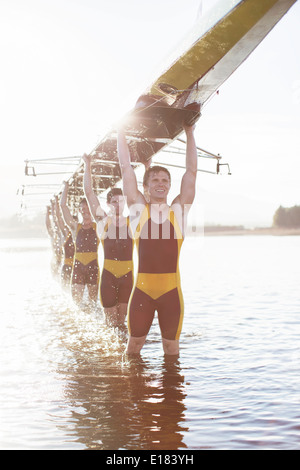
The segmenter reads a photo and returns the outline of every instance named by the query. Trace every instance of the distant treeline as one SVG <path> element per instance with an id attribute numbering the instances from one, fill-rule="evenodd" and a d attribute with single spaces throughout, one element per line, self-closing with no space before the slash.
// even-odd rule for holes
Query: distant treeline
<path id="1" fill-rule="evenodd" d="M 300 206 L 296 206 L 288 208 L 283 208 L 285 207 L 280 206 L 276 211 L 273 218 L 273 226 L 275 227 L 292 228 L 299 228 L 300 226 Z"/>
<path id="2" fill-rule="evenodd" d="M 234 231 L 242 231 L 245 229 L 243 225 L 233 226 L 218 225 L 214 225 L 210 226 L 211 225 L 207 225 L 204 227 L 204 231 L 211 232 L 215 232 Z"/>

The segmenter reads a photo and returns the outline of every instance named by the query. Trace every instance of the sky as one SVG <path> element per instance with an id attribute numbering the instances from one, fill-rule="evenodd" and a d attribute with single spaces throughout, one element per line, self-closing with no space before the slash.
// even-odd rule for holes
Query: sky
<path id="1" fill-rule="evenodd" d="M 138 97 L 158 75 L 170 54 L 204 13 L 214 5 L 214 0 L 54 0 L 0 0 L 0 122 L 1 126 L 0 149 L 0 219 L 20 212 L 20 198 L 15 195 L 21 184 L 38 182 L 24 176 L 24 160 L 31 159 L 66 157 L 90 152 L 109 128 L 133 107 Z M 274 212 L 281 205 L 288 207 L 300 204 L 300 27 L 300 4 L 298 0 L 289 11 L 251 55 L 220 88 L 219 92 L 204 108 L 195 132 L 198 146 L 223 156 L 222 162 L 229 163 L 232 175 L 214 175 L 199 173 L 194 214 L 200 215 L 206 224 L 244 225 L 248 227 L 271 225 Z M 182 172 L 174 179 L 174 190 L 178 190 L 178 185 Z"/>

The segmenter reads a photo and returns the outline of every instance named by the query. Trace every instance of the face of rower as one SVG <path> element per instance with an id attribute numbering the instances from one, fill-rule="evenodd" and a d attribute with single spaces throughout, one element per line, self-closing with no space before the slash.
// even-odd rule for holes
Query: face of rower
<path id="1" fill-rule="evenodd" d="M 92 222 L 92 217 L 89 208 L 88 204 L 86 202 L 82 202 L 79 207 L 79 211 L 82 216 L 83 220 L 83 222 L 88 223 Z"/>
<path id="2" fill-rule="evenodd" d="M 114 197 L 113 195 L 108 204 L 108 205 L 113 213 L 117 215 L 121 215 L 123 213 L 125 205 L 124 197 L 120 195 L 115 195 Z"/>
<path id="3" fill-rule="evenodd" d="M 161 203 L 166 201 L 171 185 L 169 177 L 167 173 L 163 171 L 158 171 L 160 172 L 150 173 L 147 184 L 145 188 L 148 193 L 150 197 L 150 202 L 156 202 Z"/>

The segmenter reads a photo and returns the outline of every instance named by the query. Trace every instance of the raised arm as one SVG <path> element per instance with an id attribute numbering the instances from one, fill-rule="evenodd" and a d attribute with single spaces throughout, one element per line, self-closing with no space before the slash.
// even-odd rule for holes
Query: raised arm
<path id="1" fill-rule="evenodd" d="M 47 231 L 51 239 L 52 238 L 54 237 L 53 229 L 50 217 L 51 211 L 51 210 L 50 206 L 47 206 L 46 211 L 46 219 L 45 219 Z"/>
<path id="2" fill-rule="evenodd" d="M 92 181 L 91 162 L 91 158 L 84 153 L 83 158 L 85 167 L 84 178 L 84 190 L 86 198 L 90 208 L 91 213 L 93 217 L 96 221 L 103 219 L 106 215 L 105 211 L 101 207 L 99 200 L 97 196 L 93 190 Z"/>
<path id="3" fill-rule="evenodd" d="M 75 231 L 76 229 L 77 223 L 72 216 L 70 211 L 67 205 L 67 198 L 69 186 L 68 182 L 64 182 L 65 186 L 63 191 L 62 194 L 60 204 L 62 211 L 63 217 L 67 226 L 69 227 L 71 231 Z"/>
<path id="4" fill-rule="evenodd" d="M 119 129 L 118 132 L 118 141 L 117 139 L 118 154 L 122 177 L 123 183 L 123 191 L 125 196 L 127 200 L 127 204 L 129 207 L 134 204 L 139 203 L 145 203 L 145 199 L 142 193 L 139 191 L 136 176 L 134 170 L 131 165 L 130 154 L 129 149 L 123 129 Z"/>
<path id="5" fill-rule="evenodd" d="M 59 204 L 58 197 L 56 194 L 55 199 L 55 204 L 54 204 L 56 216 L 58 223 L 59 228 L 61 232 L 65 238 L 67 237 L 69 233 L 69 229 L 67 228 L 63 218 L 62 215 L 60 206 Z"/>
<path id="6" fill-rule="evenodd" d="M 196 185 L 197 167 L 197 151 L 195 139 L 194 134 L 194 130 L 195 126 L 186 126 L 185 129 L 187 142 L 186 143 L 186 170 L 182 178 L 181 184 L 180 193 L 177 197 L 172 203 L 180 203 L 181 206 L 192 204 L 194 200 L 195 196 Z"/>
<path id="7" fill-rule="evenodd" d="M 55 200 L 52 199 L 51 202 L 51 209 L 53 225 L 54 234 L 58 237 L 60 236 L 60 230 L 57 215 L 55 205 Z"/>

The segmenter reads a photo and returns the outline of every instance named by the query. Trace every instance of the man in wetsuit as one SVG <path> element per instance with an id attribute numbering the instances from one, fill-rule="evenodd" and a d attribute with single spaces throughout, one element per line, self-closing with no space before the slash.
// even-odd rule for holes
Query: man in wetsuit
<path id="1" fill-rule="evenodd" d="M 186 153 L 186 170 L 182 178 L 180 192 L 170 206 L 166 203 L 171 184 L 169 171 L 159 166 L 150 167 L 146 170 L 144 178 L 144 196 L 138 189 L 135 173 L 130 163 L 130 154 L 125 135 L 121 128 L 118 133 L 118 152 L 122 175 L 124 192 L 131 214 L 132 229 L 135 235 L 139 259 L 137 278 L 128 306 L 128 317 L 129 339 L 127 349 L 127 354 L 138 354 L 143 346 L 154 318 L 155 311 L 157 311 L 161 331 L 163 348 L 166 355 L 179 355 L 179 339 L 181 331 L 183 318 L 183 301 L 180 284 L 179 267 L 179 255 L 184 235 L 186 216 L 195 196 L 195 189 L 197 169 L 197 150 L 192 126 L 185 126 L 187 140 Z"/>
<path id="2" fill-rule="evenodd" d="M 103 246 L 104 260 L 101 276 L 100 289 L 100 300 L 104 309 L 107 323 L 111 326 L 123 328 L 126 315 L 128 302 L 133 284 L 133 238 L 130 232 L 129 218 L 123 216 L 125 202 L 121 188 L 112 188 L 107 194 L 107 203 L 110 209 L 108 214 L 102 209 L 99 200 L 92 187 L 91 162 L 91 158 L 85 154 L 83 158 L 85 164 L 84 185 L 85 194 L 90 207 L 91 212 L 97 224 L 98 237 L 100 238 Z"/>
<path id="3" fill-rule="evenodd" d="M 72 278 L 72 295 L 73 299 L 77 304 L 81 303 L 86 285 L 87 286 L 90 300 L 95 303 L 98 297 L 99 274 L 98 259 L 98 250 L 99 240 L 97 236 L 96 225 L 93 221 L 86 199 L 82 199 L 79 206 L 79 211 L 82 217 L 82 223 L 78 223 L 76 219 L 72 216 L 67 204 L 68 184 L 66 181 L 65 186 L 61 199 L 61 207 L 64 219 L 72 234 L 75 247 L 75 251 Z"/>

